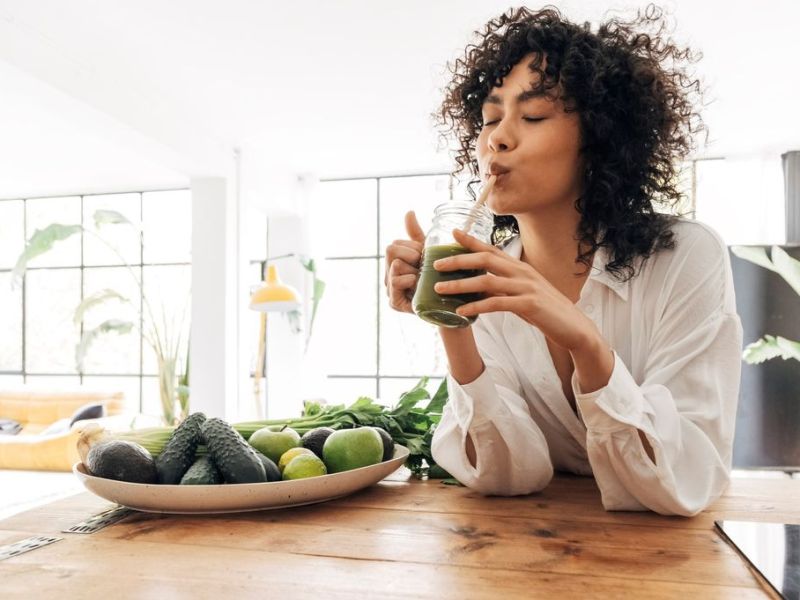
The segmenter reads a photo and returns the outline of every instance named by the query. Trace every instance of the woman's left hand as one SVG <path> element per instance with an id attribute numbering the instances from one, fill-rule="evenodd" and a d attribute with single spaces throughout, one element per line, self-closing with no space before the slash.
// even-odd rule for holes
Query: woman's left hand
<path id="1" fill-rule="evenodd" d="M 594 323 L 575 306 L 572 301 L 558 290 L 530 265 L 505 253 L 496 247 L 486 244 L 459 230 L 454 230 L 455 241 L 472 252 L 438 260 L 433 264 L 436 271 L 475 270 L 484 270 L 487 274 L 463 279 L 436 283 L 435 292 L 443 294 L 479 293 L 484 294 L 484 299 L 463 305 L 456 310 L 460 315 L 469 316 L 498 311 L 509 311 L 540 329 L 544 335 L 561 347 L 571 351 L 577 351 L 593 343 L 599 333 Z"/>

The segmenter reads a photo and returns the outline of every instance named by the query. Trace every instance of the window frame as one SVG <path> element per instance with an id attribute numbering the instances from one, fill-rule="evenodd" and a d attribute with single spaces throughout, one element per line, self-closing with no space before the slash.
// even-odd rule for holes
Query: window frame
<path id="1" fill-rule="evenodd" d="M 27 271 L 58 270 L 80 270 L 80 302 L 84 301 L 85 274 L 87 270 L 122 267 L 122 264 L 85 264 L 84 231 L 80 232 L 80 256 L 79 263 L 65 266 L 54 266 L 28 267 L 22 281 L 21 315 L 21 366 L 19 370 L 0 369 L 0 376 L 21 376 L 23 384 L 27 383 L 29 377 L 42 378 L 51 377 L 55 379 L 64 377 L 77 378 L 82 386 L 85 377 L 96 378 L 109 377 L 138 379 L 138 413 L 143 411 L 145 377 L 149 380 L 157 380 L 158 375 L 144 373 L 145 341 L 141 332 L 143 328 L 143 287 L 139 291 L 139 363 L 137 372 L 129 373 L 58 372 L 28 372 L 26 350 L 27 342 L 26 320 L 27 308 Z M 101 196 L 138 195 L 138 218 L 141 223 L 144 217 L 144 194 L 171 192 L 192 192 L 188 186 L 187 187 L 166 188 L 85 193 L 71 193 L 2 198 L 0 202 L 22 202 L 22 212 L 24 239 L 26 244 L 30 236 L 28 232 L 28 201 L 77 197 L 80 204 L 80 225 L 85 227 L 84 210 L 84 198 Z M 132 269 L 138 269 L 143 279 L 146 267 L 182 267 L 191 268 L 192 261 L 162 262 L 144 262 L 144 234 L 140 231 L 138 261 L 128 263 Z M 4 274 L 13 272 L 13 268 L 0 268 L 0 273 Z M 83 322 L 79 333 L 83 335 Z"/>

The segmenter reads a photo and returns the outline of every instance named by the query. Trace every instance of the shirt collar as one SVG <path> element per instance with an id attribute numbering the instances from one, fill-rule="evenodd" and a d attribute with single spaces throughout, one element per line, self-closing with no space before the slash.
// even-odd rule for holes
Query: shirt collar
<path id="1" fill-rule="evenodd" d="M 595 252 L 589 278 L 609 288 L 619 296 L 623 301 L 628 301 L 629 285 L 629 281 L 622 282 L 616 279 L 613 274 L 607 271 L 606 267 L 609 261 L 609 250 L 605 247 L 599 247 Z M 515 236 L 502 245 L 501 249 L 512 257 L 520 259 L 522 251 L 522 245 L 520 236 Z"/>

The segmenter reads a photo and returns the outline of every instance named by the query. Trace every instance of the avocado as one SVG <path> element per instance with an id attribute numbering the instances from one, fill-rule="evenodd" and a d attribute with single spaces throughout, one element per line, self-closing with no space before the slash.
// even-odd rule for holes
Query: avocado
<path id="1" fill-rule="evenodd" d="M 202 442 L 201 426 L 206 419 L 205 415 L 201 412 L 196 412 L 186 418 L 173 432 L 163 450 L 156 458 L 156 466 L 160 483 L 175 485 L 180 483 L 182 478 L 194 462 L 197 446 Z"/>
<path id="2" fill-rule="evenodd" d="M 206 455 L 198 458 L 181 479 L 180 485 L 210 485 L 223 483 L 223 478 L 210 456 Z"/>
<path id="3" fill-rule="evenodd" d="M 392 438 L 389 433 L 382 428 L 378 427 L 373 427 L 380 435 L 381 439 L 383 443 L 383 454 L 382 461 L 385 461 L 393 457 L 394 453 L 394 442 Z"/>
<path id="4" fill-rule="evenodd" d="M 158 482 L 158 474 L 152 455 L 144 448 L 135 442 L 116 440 L 108 440 L 94 445 L 88 452 L 85 465 L 92 475 L 99 477 L 121 481 L 136 483 L 154 484 Z"/>
<path id="5" fill-rule="evenodd" d="M 210 456 L 222 474 L 226 483 L 255 483 L 267 481 L 265 468 L 258 456 L 255 449 L 234 429 L 226 422 L 217 418 L 210 418 L 204 422 L 201 428 L 203 437 Z"/>
<path id="6" fill-rule="evenodd" d="M 320 427 L 307 431 L 301 438 L 301 446 L 308 449 L 320 458 L 322 458 L 322 449 L 326 440 L 334 431 L 334 429 L 327 427 Z"/>
<path id="7" fill-rule="evenodd" d="M 279 481 L 282 479 L 282 475 L 278 466 L 269 458 L 260 452 L 256 450 L 258 457 L 261 461 L 265 469 L 267 482 Z"/>

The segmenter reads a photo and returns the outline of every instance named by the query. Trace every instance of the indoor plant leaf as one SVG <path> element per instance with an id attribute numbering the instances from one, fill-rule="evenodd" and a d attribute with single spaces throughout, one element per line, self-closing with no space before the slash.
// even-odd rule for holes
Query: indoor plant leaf
<path id="1" fill-rule="evenodd" d="M 91 329 L 83 332 L 80 342 L 76 349 L 76 368 L 79 372 L 83 372 L 83 364 L 87 352 L 92 343 L 101 335 L 112 332 L 122 335 L 130 332 L 134 328 L 134 323 L 117 319 L 110 319 Z"/>
<path id="2" fill-rule="evenodd" d="M 137 227 L 126 217 L 121 213 L 117 211 L 104 209 L 98 209 L 93 215 L 95 226 L 98 228 L 106 224 L 127 224 L 135 228 Z"/>
<path id="3" fill-rule="evenodd" d="M 785 360 L 792 358 L 800 361 L 800 343 L 789 340 L 785 338 L 766 335 L 762 339 L 750 344 L 744 349 L 743 358 L 748 364 L 758 364 L 777 357 L 781 357 Z"/>
<path id="4" fill-rule="evenodd" d="M 110 300 L 115 299 L 128 304 L 128 299 L 119 293 L 112 289 L 106 288 L 88 296 L 81 302 L 75 310 L 73 317 L 73 321 L 76 325 L 80 324 L 83 320 L 86 312 L 93 307 L 104 303 Z"/>
<path id="5" fill-rule="evenodd" d="M 768 256 L 765 248 L 761 247 L 741 246 L 732 246 L 731 249 L 732 253 L 743 259 L 763 267 L 774 272 L 777 272 L 777 270 Z"/>
<path id="6" fill-rule="evenodd" d="M 319 303 L 325 291 L 326 283 L 317 277 L 316 266 L 314 259 L 310 259 L 306 260 L 302 258 L 298 258 L 305 269 L 311 273 L 313 278 L 312 293 L 312 307 L 308 333 L 306 337 L 306 351 L 312 333 Z"/>
<path id="7" fill-rule="evenodd" d="M 37 229 L 28 241 L 24 250 L 18 258 L 12 274 L 12 286 L 20 282 L 25 272 L 30 261 L 39 256 L 49 251 L 56 242 L 65 240 L 74 235 L 82 231 L 81 225 L 66 225 L 54 223 L 43 229 Z"/>
<path id="8" fill-rule="evenodd" d="M 773 246 L 772 251 L 772 261 L 776 270 L 793 289 L 800 296 L 800 262 L 790 256 L 781 248 L 777 246 Z"/>

